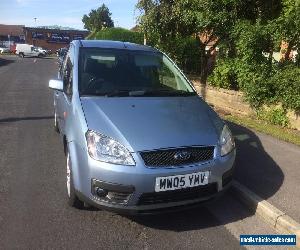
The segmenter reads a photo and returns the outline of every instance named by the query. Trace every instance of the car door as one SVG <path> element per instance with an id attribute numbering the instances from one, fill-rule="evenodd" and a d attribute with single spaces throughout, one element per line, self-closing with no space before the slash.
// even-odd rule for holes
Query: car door
<path id="1" fill-rule="evenodd" d="M 60 107 L 60 111 L 61 124 L 60 124 L 63 134 L 67 135 L 67 130 L 66 125 L 69 118 L 69 115 L 71 115 L 71 110 L 73 90 L 73 46 L 71 46 L 67 55 L 65 59 L 62 79 L 63 77 L 63 87 L 64 85 L 63 91 L 60 98 L 59 97 L 60 103 L 59 102 Z"/>
<path id="2" fill-rule="evenodd" d="M 54 101 L 55 113 L 60 131 L 63 135 L 64 133 L 63 128 L 64 130 L 63 123 L 63 108 L 62 106 L 64 102 L 63 101 L 64 95 L 63 91 L 56 91 L 58 90 L 54 91 Z M 59 69 L 58 75 L 58 79 L 61 80 L 65 79 L 64 78 L 64 74 L 66 67 L 66 61 L 65 59 L 62 63 L 62 64 Z"/>
<path id="3" fill-rule="evenodd" d="M 27 53 L 25 54 L 28 56 L 34 56 L 35 55 L 34 48 L 35 50 L 34 46 L 30 46 L 28 49 Z"/>

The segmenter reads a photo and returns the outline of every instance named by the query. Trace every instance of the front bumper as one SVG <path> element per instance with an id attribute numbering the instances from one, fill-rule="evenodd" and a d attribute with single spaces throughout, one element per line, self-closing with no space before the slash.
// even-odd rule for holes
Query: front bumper
<path id="1" fill-rule="evenodd" d="M 235 149 L 225 157 L 214 157 L 213 160 L 203 163 L 173 168 L 151 168 L 145 167 L 141 158 L 137 154 L 133 154 L 137 166 L 131 166 L 115 165 L 101 162 L 91 159 L 83 148 L 76 147 L 75 143 L 71 143 L 70 147 L 70 151 L 75 189 L 79 198 L 87 203 L 99 208 L 103 208 L 114 211 L 118 213 L 135 214 L 144 214 L 174 210 L 183 209 L 205 203 L 214 199 L 220 195 L 230 186 L 233 167 L 235 160 Z M 145 195 L 155 195 L 155 182 L 157 177 L 189 174 L 202 171 L 210 171 L 209 185 L 203 186 L 199 186 L 201 194 L 189 196 L 184 196 L 184 200 L 176 199 L 166 199 L 161 202 L 160 197 L 152 202 L 140 202 Z M 111 200 L 97 196 L 93 189 L 93 181 L 96 180 L 105 185 L 107 190 L 117 194 L 118 198 L 124 194 L 128 194 L 128 199 Z M 168 192 L 174 192 L 173 198 L 177 196 L 176 191 L 165 191 Z M 188 190 L 182 189 L 185 193 Z M 203 191 L 201 188 L 208 189 Z M 182 196 L 182 193 L 177 194 Z"/>
<path id="2" fill-rule="evenodd" d="M 143 206 L 145 207 L 137 206 L 128 206 L 105 204 L 97 202 L 97 200 L 89 198 L 85 196 L 80 192 L 76 192 L 79 199 L 84 202 L 94 207 L 105 210 L 124 215 L 152 215 L 156 214 L 176 212 L 199 207 L 212 203 L 220 197 L 229 189 L 230 185 L 228 185 L 221 191 L 220 191 L 214 195 L 207 197 L 203 197 L 202 199 L 185 201 L 182 202 L 170 203 L 163 205 L 157 206 L 151 207 L 153 206 Z"/>

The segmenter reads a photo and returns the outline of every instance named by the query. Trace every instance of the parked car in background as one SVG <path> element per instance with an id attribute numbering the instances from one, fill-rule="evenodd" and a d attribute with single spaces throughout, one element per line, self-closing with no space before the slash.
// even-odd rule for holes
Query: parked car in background
<path id="1" fill-rule="evenodd" d="M 45 49 L 41 47 L 36 47 L 37 50 L 45 54 L 46 55 L 47 55 L 51 54 L 51 50 Z"/>
<path id="2" fill-rule="evenodd" d="M 66 155 L 66 190 L 69 206 L 82 207 L 84 203 L 122 213 L 153 213 L 158 211 L 184 208 L 211 200 L 225 191 L 231 184 L 236 152 L 234 140 L 229 128 L 209 106 L 197 94 L 192 85 L 174 63 L 163 53 L 153 48 L 136 44 L 120 42 L 87 40 L 72 41 L 62 67 L 62 80 L 50 80 L 49 86 L 54 92 L 54 127 L 61 135 Z"/>
<path id="3" fill-rule="evenodd" d="M 0 47 L 0 52 L 1 54 L 6 53 L 10 53 L 10 49 L 5 47 Z"/>
<path id="4" fill-rule="evenodd" d="M 21 57 L 29 56 L 32 57 L 42 57 L 46 56 L 45 52 L 41 51 L 34 46 L 33 45 L 25 44 L 17 44 L 16 47 L 16 54 L 20 56 Z"/>

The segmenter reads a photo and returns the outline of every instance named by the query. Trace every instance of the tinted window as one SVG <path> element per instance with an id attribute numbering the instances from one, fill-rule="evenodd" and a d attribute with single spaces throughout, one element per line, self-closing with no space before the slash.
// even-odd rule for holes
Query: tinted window
<path id="1" fill-rule="evenodd" d="M 184 94 L 190 95 L 195 93 L 190 85 L 167 57 L 160 53 L 123 50 L 110 50 L 90 48 L 81 48 L 80 54 L 79 71 L 79 92 L 83 95 L 103 95 L 120 92 L 124 93 L 129 92 L 142 95 L 145 94 L 177 94 L 179 95 Z"/>
<path id="2" fill-rule="evenodd" d="M 63 75 L 64 91 L 66 95 L 67 95 L 70 99 L 72 95 L 73 79 L 73 67 L 69 54 L 68 54 L 64 63 Z"/>

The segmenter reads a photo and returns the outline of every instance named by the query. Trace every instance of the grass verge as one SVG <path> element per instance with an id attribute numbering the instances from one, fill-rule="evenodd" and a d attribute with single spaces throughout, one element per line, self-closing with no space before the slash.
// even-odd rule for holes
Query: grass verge
<path id="1" fill-rule="evenodd" d="M 267 134 L 284 141 L 295 144 L 299 146 L 300 146 L 300 132 L 296 130 L 281 127 L 269 124 L 263 121 L 250 117 L 243 117 L 237 116 L 230 114 L 220 114 L 224 120 L 226 120 L 237 124 L 243 126 L 250 128 L 259 132 L 261 132 Z"/>

